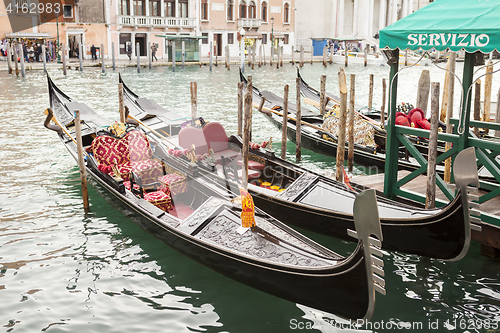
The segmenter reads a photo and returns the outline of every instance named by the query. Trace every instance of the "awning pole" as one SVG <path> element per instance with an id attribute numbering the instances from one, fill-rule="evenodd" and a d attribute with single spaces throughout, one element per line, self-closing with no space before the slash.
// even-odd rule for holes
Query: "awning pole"
<path id="1" fill-rule="evenodd" d="M 461 128 L 458 129 L 458 133 L 464 135 L 459 135 L 458 147 L 458 151 L 462 151 L 464 149 L 468 147 L 469 126 L 470 120 L 471 98 L 472 100 L 471 92 L 469 89 L 473 82 L 473 78 L 475 59 L 476 56 L 475 53 L 470 53 L 466 52 L 465 57 L 464 69 L 463 76 L 463 90 L 465 93 L 462 102 L 462 112 L 460 115 L 460 120 Z M 460 133 L 462 127 L 464 132 Z"/>
<path id="2" fill-rule="evenodd" d="M 399 64 L 399 48 L 392 51 L 396 61 L 392 66 L 391 64 L 389 83 L 389 113 L 388 124 L 386 128 L 387 133 L 386 142 L 386 161 L 385 166 L 384 189 L 384 195 L 389 197 L 393 196 L 393 185 L 397 182 L 399 146 L 395 131 L 396 106 L 397 96 L 398 77 L 397 76 Z"/>

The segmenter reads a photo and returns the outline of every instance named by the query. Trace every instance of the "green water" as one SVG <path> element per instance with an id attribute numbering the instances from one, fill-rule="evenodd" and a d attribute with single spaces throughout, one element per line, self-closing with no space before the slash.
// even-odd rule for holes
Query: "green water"
<path id="1" fill-rule="evenodd" d="M 78 169 L 55 134 L 43 127 L 43 110 L 49 106 L 46 79 L 41 71 L 28 71 L 25 80 L 1 72 L 0 187 L 0 332 L 286 332 L 297 331 L 350 332 L 346 323 L 333 316 L 265 294 L 221 276 L 177 253 L 140 228 L 101 196 L 99 187 L 89 186 L 91 211 L 86 217 L 82 208 Z M 460 262 L 450 263 L 385 251 L 386 297 L 378 294 L 372 324 L 360 325 L 360 329 L 375 327 L 377 332 L 492 332 L 499 331 L 500 309 L 499 262 L 479 255 L 479 244 L 473 243 L 468 255 Z M 143 69 L 139 75 L 134 69 L 121 70 L 126 82 L 136 93 L 152 99 L 183 116 L 190 113 L 189 81 L 198 81 L 198 109 L 201 117 L 222 122 L 230 134 L 236 131 L 236 104 L 238 73 L 235 66 L 230 72 L 220 65 L 210 72 L 207 67 L 187 67 L 183 70 L 178 65 L 176 74 L 168 68 Z M 63 78 L 62 71 L 52 70 L 50 74 L 56 84 L 70 96 L 87 104 L 105 117 L 118 120 L 117 73 L 100 74 L 100 70 L 87 69 L 82 73 L 71 71 Z M 281 94 L 286 83 L 295 88 L 295 68 L 289 65 L 278 70 L 268 67 L 247 71 L 256 86 Z M 356 73 L 358 104 L 367 104 L 369 74 L 374 73 L 376 83 L 388 76 L 388 68 L 368 68 L 349 66 L 347 74 Z M 305 64 L 302 75 L 312 86 L 319 86 L 320 74 L 328 74 L 327 90 L 335 92 L 338 67 Z M 264 117 L 254 112 L 254 142 L 266 141 L 271 135 L 277 143 L 282 135 Z M 330 175 L 334 169 L 333 159 L 304 150 L 302 166 Z M 401 81 L 401 101 L 413 101 L 421 68 L 407 72 Z M 353 244 L 305 233 L 341 254 L 348 255 L 354 248 Z M 381 84 L 375 84 L 374 105 L 381 105 Z M 287 156 L 294 161 L 295 145 L 288 144 Z M 441 74 L 431 67 L 431 77 L 442 80 Z M 490 328 L 477 329 L 478 324 L 490 323 Z M 291 100 L 296 97 L 291 87 Z"/>

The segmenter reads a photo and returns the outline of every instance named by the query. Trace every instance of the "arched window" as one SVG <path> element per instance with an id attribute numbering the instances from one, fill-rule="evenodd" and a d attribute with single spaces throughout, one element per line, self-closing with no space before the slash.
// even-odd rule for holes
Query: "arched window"
<path id="1" fill-rule="evenodd" d="M 240 7 L 240 18 L 247 18 L 247 7 L 245 1 L 241 1 L 240 4 L 239 9 Z"/>
<path id="2" fill-rule="evenodd" d="M 249 18 L 254 19 L 256 18 L 256 6 L 254 1 L 251 1 L 249 5 L 248 11 L 249 13 Z"/>
<path id="3" fill-rule="evenodd" d="M 284 6 L 284 23 L 288 23 L 290 22 L 289 17 L 289 5 L 287 2 Z"/>
<path id="4" fill-rule="evenodd" d="M 267 4 L 266 2 L 262 2 L 261 13 L 261 18 L 262 22 L 267 22 Z"/>
<path id="5" fill-rule="evenodd" d="M 204 20 L 208 20 L 208 5 L 207 0 L 202 0 L 201 3 L 201 19 Z"/>
<path id="6" fill-rule="evenodd" d="M 227 20 L 229 21 L 233 21 L 233 0 L 228 0 L 227 3 Z"/>

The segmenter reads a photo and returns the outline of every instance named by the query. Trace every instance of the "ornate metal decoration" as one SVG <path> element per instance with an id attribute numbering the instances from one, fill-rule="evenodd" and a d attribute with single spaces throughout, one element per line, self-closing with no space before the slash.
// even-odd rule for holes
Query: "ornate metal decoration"
<path id="1" fill-rule="evenodd" d="M 280 192 L 277 196 L 277 197 L 288 198 L 294 197 L 298 195 L 300 193 L 311 183 L 315 180 L 318 176 L 305 172 L 298 179 L 293 182 L 291 186 L 286 189 L 286 191 Z"/>

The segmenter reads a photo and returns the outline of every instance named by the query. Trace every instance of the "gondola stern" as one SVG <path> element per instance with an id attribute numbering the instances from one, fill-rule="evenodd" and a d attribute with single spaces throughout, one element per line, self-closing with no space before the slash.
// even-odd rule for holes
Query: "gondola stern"
<path id="1" fill-rule="evenodd" d="M 383 237 L 381 228 L 375 189 L 369 189 L 358 194 L 355 200 L 353 210 L 354 220 L 356 231 L 348 230 L 348 235 L 358 239 L 358 247 L 361 247 L 364 252 L 365 264 L 366 270 L 368 301 L 366 312 L 362 319 L 369 320 L 372 316 L 375 309 L 375 291 L 385 295 L 386 293 L 384 275 L 385 277 L 384 268 L 383 253 L 381 250 Z"/>
<path id="2" fill-rule="evenodd" d="M 481 222 L 481 212 L 476 208 L 479 208 L 479 204 L 473 200 L 477 201 L 477 197 L 468 193 L 471 192 L 477 192 L 479 187 L 479 179 L 476 162 L 475 148 L 469 147 L 459 153 L 455 159 L 453 166 L 453 173 L 455 181 L 455 185 L 451 184 L 448 188 L 458 191 L 461 198 L 465 232 L 465 238 L 464 245 L 461 252 L 455 257 L 448 261 L 457 261 L 465 257 L 469 249 L 471 240 L 471 230 L 480 231 L 482 230 Z M 468 186 L 473 185 L 474 187 Z"/>

